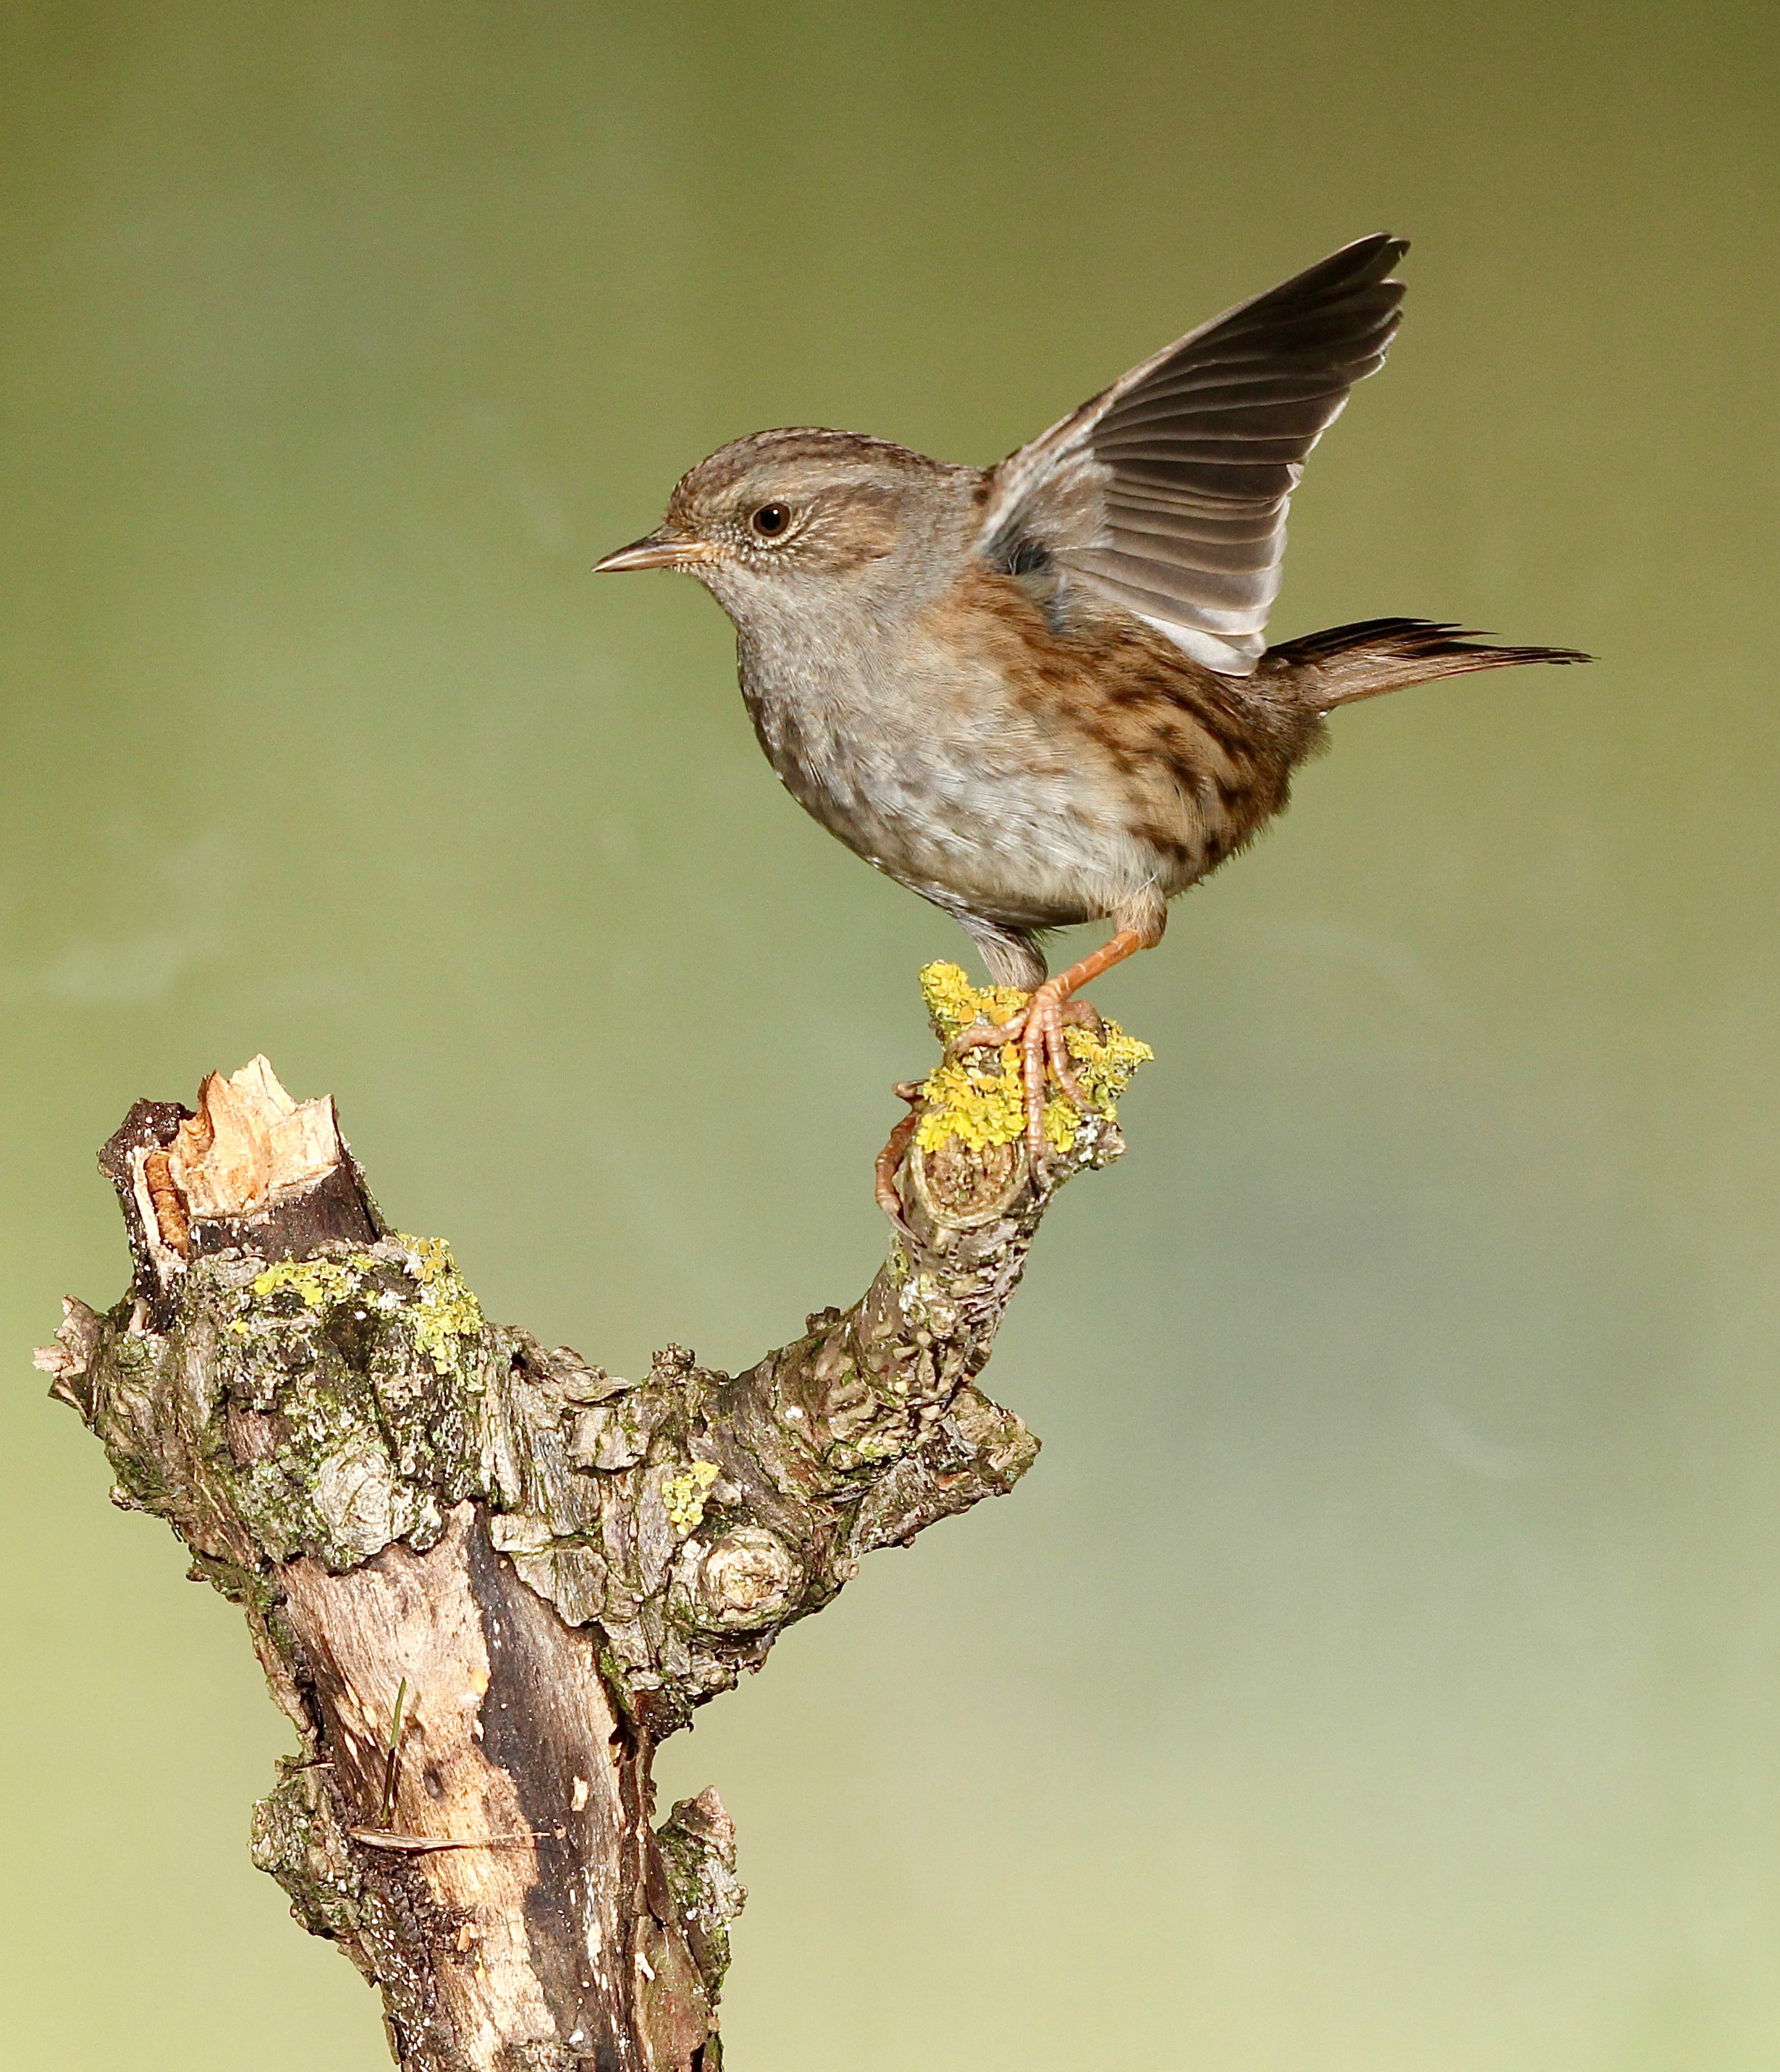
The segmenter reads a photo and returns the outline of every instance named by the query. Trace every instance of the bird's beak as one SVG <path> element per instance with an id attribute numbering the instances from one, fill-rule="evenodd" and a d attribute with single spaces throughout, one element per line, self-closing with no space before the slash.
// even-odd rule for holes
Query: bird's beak
<path id="1" fill-rule="evenodd" d="M 594 565 L 594 573 L 610 573 L 660 569 L 678 569 L 713 559 L 716 550 L 709 543 L 670 533 L 664 527 L 606 557 Z"/>

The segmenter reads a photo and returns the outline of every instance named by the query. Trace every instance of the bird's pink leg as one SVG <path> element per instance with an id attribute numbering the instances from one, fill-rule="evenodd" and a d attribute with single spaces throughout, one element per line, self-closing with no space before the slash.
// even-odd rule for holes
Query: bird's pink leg
<path id="1" fill-rule="evenodd" d="M 1027 1152 L 1034 1173 L 1042 1173 L 1047 1149 L 1043 1123 L 1047 1067 L 1065 1096 L 1080 1109 L 1089 1106 L 1075 1079 L 1063 1033 L 1069 1024 L 1099 1026 L 1099 1018 L 1087 1003 L 1072 997 L 1077 990 L 1139 951 L 1153 946 L 1161 932 L 1120 927 L 1109 943 L 1063 972 L 1042 982 L 1030 995 L 1025 1008 L 999 1027 L 967 1029 L 952 1040 L 951 1052 L 1016 1043 L 1021 1047 Z"/>

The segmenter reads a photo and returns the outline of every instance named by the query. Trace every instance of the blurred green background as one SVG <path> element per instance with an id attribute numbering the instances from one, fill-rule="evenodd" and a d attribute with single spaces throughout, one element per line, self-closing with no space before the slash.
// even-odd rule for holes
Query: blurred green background
<path id="1" fill-rule="evenodd" d="M 1603 658 L 1590 670 L 1472 678 L 1338 718 L 1288 823 L 1178 910 L 1161 952 L 1104 981 L 1098 997 L 1160 1056 L 1127 1104 L 1128 1161 L 1059 1203 L 1001 1343 L 990 1383 L 1045 1437 L 1038 1469 L 1012 1498 L 874 1564 L 664 1757 L 668 1794 L 716 1781 L 738 1821 L 750 1893 L 725 2031 L 738 2068 L 861 2072 L 1148 2065 L 1197 2072 L 1741 2072 L 1780 2064 L 1780 1110 L 1774 1091 L 1777 31 L 1772 8 L 1204 0 L 1119 7 L 15 2 L 0 15 L 4 321 L 0 2058 L 8 2067 L 372 2071 L 386 2062 L 373 1998 L 248 1866 L 245 1823 L 288 1737 L 265 1700 L 236 1617 L 155 1523 L 108 1508 L 104 1462 L 27 1351 L 66 1289 L 113 1299 L 127 1270 L 94 1149 L 138 1094 L 191 1096 L 201 1071 L 270 1054 L 294 1092 L 332 1091 L 376 1187 L 405 1228 L 447 1235 L 491 1312 L 633 1373 L 673 1338 L 725 1366 L 851 1298 L 882 1257 L 870 1192 L 891 1084 L 931 1054 L 914 987 L 917 966 L 964 940 L 943 918 L 869 872 L 777 789 L 734 692 L 728 630 L 693 586 L 594 582 L 594 557 L 653 522 L 678 472 L 717 443 L 763 424 L 817 421 L 892 436 L 950 458 L 1005 451 L 1187 324 L 1379 227 L 1411 235 L 1409 323 L 1317 458 L 1296 514 L 1280 634 L 1383 612 L 1571 643 Z"/>

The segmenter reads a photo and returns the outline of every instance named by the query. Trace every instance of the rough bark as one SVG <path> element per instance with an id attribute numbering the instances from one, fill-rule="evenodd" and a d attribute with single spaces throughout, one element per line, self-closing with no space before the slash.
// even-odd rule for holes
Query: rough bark
<path id="1" fill-rule="evenodd" d="M 101 1155 L 121 1201 L 135 1268 L 129 1293 L 103 1317 L 73 1299 L 43 1365 L 108 1450 L 118 1503 L 164 1517 L 192 1552 L 194 1571 L 240 1605 L 269 1684 L 301 1740 L 254 1818 L 253 1857 L 282 1883 L 302 1926 L 335 1941 L 382 1992 L 392 2051 L 406 2072 L 714 2072 L 721 2058 L 714 2013 L 741 1890 L 731 1827 L 713 1790 L 652 1822 L 652 1752 L 701 1704 L 760 1665 L 780 1630 L 831 1601 L 868 1553 L 1010 1488 L 1037 1454 L 1037 1441 L 974 1386 L 1054 1183 L 1121 1148 L 1109 1116 L 1067 1112 L 1047 1187 L 992 1117 L 1000 1062 L 993 1054 L 930 1079 L 898 1162 L 905 1223 L 884 1267 L 853 1307 L 812 1314 L 804 1336 L 730 1377 L 669 1345 L 638 1383 L 484 1318 L 439 1241 L 403 1237 L 385 1225 L 325 1102 L 291 1103 L 264 1061 L 202 1087 L 197 1108 L 140 1101 Z M 988 998 L 955 991 L 942 1030 Z"/>

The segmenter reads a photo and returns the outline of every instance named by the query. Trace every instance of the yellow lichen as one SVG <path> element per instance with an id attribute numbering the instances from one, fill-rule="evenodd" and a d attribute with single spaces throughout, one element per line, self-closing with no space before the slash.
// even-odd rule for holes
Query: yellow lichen
<path id="1" fill-rule="evenodd" d="M 418 1346 L 442 1367 L 458 1355 L 464 1342 L 479 1337 L 485 1325 L 478 1301 L 458 1276 L 448 1244 L 441 1239 L 413 1239 L 397 1234 L 395 1242 L 407 1250 L 421 1288 L 420 1298 L 410 1310 L 409 1324 Z"/>
<path id="2" fill-rule="evenodd" d="M 253 1296 L 261 1301 L 286 1288 L 295 1289 L 307 1307 L 319 1309 L 353 1293 L 358 1284 L 358 1273 L 349 1265 L 331 1260 L 280 1260 L 257 1276 L 253 1284 Z"/>
<path id="3" fill-rule="evenodd" d="M 938 1066 L 923 1085 L 924 1107 L 915 1137 L 923 1151 L 935 1151 L 949 1138 L 957 1137 L 977 1151 L 1018 1139 L 1025 1127 L 1025 1113 L 1018 1048 L 1010 1044 L 972 1050 Z M 1151 1047 L 1125 1034 L 1116 1023 L 1106 1022 L 1099 1036 L 1089 1029 L 1070 1026 L 1064 1035 L 1080 1087 L 1097 1114 L 1116 1120 L 1117 1103 L 1140 1064 L 1154 1057 Z M 936 1034 L 947 1042 L 976 1021 L 1004 1023 L 1024 1006 L 1029 996 L 1013 988 L 972 986 L 961 967 L 943 961 L 927 964 L 919 975 L 923 994 Z M 1071 1149 L 1083 1118 L 1073 1101 L 1057 1092 L 1047 1100 L 1043 1122 L 1048 1140 L 1059 1153 Z"/>
<path id="4" fill-rule="evenodd" d="M 927 1012 L 938 1034 L 947 1040 L 979 1018 L 998 1023 L 1007 1021 L 1026 1003 L 1028 994 L 1010 987 L 975 988 L 961 966 L 941 960 L 926 965 L 919 973 L 919 982 Z"/>
<path id="5" fill-rule="evenodd" d="M 670 1523 L 683 1536 L 695 1530 L 701 1521 L 710 1490 L 719 1478 L 720 1470 L 715 1463 L 694 1460 L 684 1469 L 664 1477 L 660 1490 Z"/>
<path id="6" fill-rule="evenodd" d="M 458 1276 L 449 1248 L 443 1240 L 414 1238 L 397 1233 L 372 1253 L 353 1253 L 344 1260 L 281 1260 L 264 1269 L 251 1283 L 251 1301 L 262 1301 L 287 1288 L 296 1291 L 308 1312 L 316 1313 L 355 1296 L 379 1298 L 376 1287 L 367 1289 L 367 1280 L 394 1264 L 417 1285 L 415 1298 L 401 1305 L 417 1348 L 442 1369 L 454 1362 L 483 1329 L 483 1318 L 477 1300 Z M 238 1318 L 229 1327 L 242 1336 L 249 1333 L 245 1320 Z M 306 1326 L 311 1319 L 301 1314 L 294 1321 Z M 377 1305 L 384 1307 L 392 1298 L 384 1295 Z"/>

